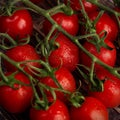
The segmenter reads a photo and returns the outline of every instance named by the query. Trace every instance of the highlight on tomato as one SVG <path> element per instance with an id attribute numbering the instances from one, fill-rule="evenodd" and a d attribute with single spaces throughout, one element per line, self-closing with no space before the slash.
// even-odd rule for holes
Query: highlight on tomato
<path id="1" fill-rule="evenodd" d="M 19 114 L 24 112 L 31 106 L 31 102 L 34 95 L 33 94 L 33 89 L 32 89 L 30 81 L 27 76 L 20 72 L 15 74 L 12 73 L 12 72 L 8 72 L 4 75 L 8 76 L 12 75 L 8 79 L 9 84 L 7 85 L 0 86 L 0 105 L 9 112 L 12 113 Z M 16 79 L 18 82 L 22 82 L 22 84 L 18 83 L 14 83 L 14 85 L 13 82 L 15 82 Z M 13 84 L 13 89 L 11 86 L 8 85 L 12 84 Z"/>
<path id="2" fill-rule="evenodd" d="M 0 18 L 0 32 L 2 33 L 6 33 L 11 36 L 14 40 L 19 42 L 22 39 L 27 38 L 27 37 L 32 35 L 33 31 L 33 22 L 32 17 L 30 13 L 27 9 L 21 9 L 19 10 L 15 10 L 10 16 L 8 15 L 1 15 Z"/>
<path id="3" fill-rule="evenodd" d="M 79 119 L 84 120 L 95 120 L 93 119 L 100 120 L 106 120 L 110 119 L 108 117 L 108 111 L 106 107 L 97 99 L 93 97 L 86 97 L 85 100 L 80 107 L 77 108 L 73 107 L 70 108 L 70 116 L 71 120 L 81 120 Z"/>
<path id="4" fill-rule="evenodd" d="M 117 52 L 114 44 L 111 42 L 109 41 L 105 43 L 111 48 L 113 49 L 109 49 L 102 46 L 100 49 L 100 51 L 98 51 L 95 45 L 91 43 L 86 41 L 83 45 L 83 47 L 95 56 L 100 60 L 106 64 L 110 66 L 114 67 L 116 62 Z M 82 51 L 80 53 L 81 57 L 80 55 L 81 60 L 81 64 L 82 64 L 90 68 L 92 64 L 92 59 Z M 94 70 L 97 71 L 97 70 L 100 71 L 104 69 L 102 66 L 97 63 L 95 63 Z"/>
<path id="5" fill-rule="evenodd" d="M 59 34 L 55 40 L 55 42 L 59 44 L 57 49 L 53 50 L 50 55 L 49 58 L 49 62 L 52 67 L 57 67 L 62 66 L 67 68 L 68 70 L 73 71 L 74 71 L 79 63 L 80 59 L 80 55 L 79 51 L 80 51 L 77 45 L 76 45 L 71 41 L 66 36 L 62 34 Z"/>
<path id="6" fill-rule="evenodd" d="M 96 74 L 99 79 L 104 81 L 103 86 L 103 88 L 104 86 L 103 91 L 89 91 L 90 96 L 94 97 L 101 101 L 107 108 L 112 108 L 116 107 L 120 105 L 120 82 L 119 78 L 118 78 L 110 73 L 110 72 L 106 70 L 101 70 L 103 71 L 97 71 Z"/>
<path id="7" fill-rule="evenodd" d="M 97 18 L 100 12 L 101 11 L 94 11 L 88 14 L 89 19 L 93 22 L 92 25 L 94 28 L 94 30 L 99 36 L 101 38 L 105 37 L 104 40 L 105 41 L 109 41 L 114 42 L 116 39 L 118 35 L 119 29 L 118 31 L 118 26 L 117 22 L 113 20 L 111 16 L 106 12 L 105 12 L 98 18 Z M 86 23 L 84 19 L 83 27 L 79 28 L 81 29 L 80 32 L 82 34 L 86 34 L 91 33 L 91 32 L 93 29 L 93 28 L 90 29 L 91 31 L 86 30 L 89 28 L 85 28 L 86 24 L 85 26 Z M 83 16 L 81 16 L 80 18 L 82 21 L 83 17 Z"/>
<path id="8" fill-rule="evenodd" d="M 79 22 L 77 14 L 67 15 L 67 14 L 63 12 L 59 12 L 51 16 L 54 21 L 57 22 L 58 26 L 59 25 L 66 31 L 70 34 L 75 36 L 78 32 L 79 28 Z M 52 23 L 51 25 L 50 21 L 46 20 L 43 22 L 43 28 L 42 29 L 45 34 L 48 34 L 52 27 Z M 54 34 L 56 30 L 57 31 L 56 29 L 54 32 Z"/>

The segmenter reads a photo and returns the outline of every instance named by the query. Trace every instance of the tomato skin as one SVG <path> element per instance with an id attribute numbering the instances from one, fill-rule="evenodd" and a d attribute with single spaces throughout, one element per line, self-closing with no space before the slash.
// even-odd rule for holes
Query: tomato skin
<path id="1" fill-rule="evenodd" d="M 49 108 L 48 110 L 37 110 L 33 108 L 30 109 L 30 120 L 48 120 L 46 119 L 55 120 L 70 120 L 68 109 L 65 104 L 61 102 L 61 101 L 57 99 Z"/>
<path id="2" fill-rule="evenodd" d="M 40 58 L 40 57 L 32 46 L 28 44 L 24 45 L 20 45 L 10 49 L 5 52 L 5 56 L 6 55 L 11 59 L 17 62 L 20 62 L 30 60 L 39 60 Z M 30 66 L 33 66 L 38 68 L 42 66 L 38 63 L 36 62 L 29 62 L 25 65 L 21 64 L 21 68 L 23 66 L 25 66 L 24 70 L 27 72 L 32 75 L 32 73 L 29 69 Z M 18 69 L 11 64 L 5 60 L 4 59 L 4 63 L 3 61 L 5 67 L 7 71 L 9 71 L 13 72 L 17 70 Z"/>
<path id="3" fill-rule="evenodd" d="M 110 50 L 106 48 L 102 47 L 100 48 L 100 52 L 97 51 L 96 46 L 89 42 L 85 42 L 85 44 L 83 45 L 86 50 L 87 50 L 94 55 L 103 62 L 107 64 L 108 65 L 112 66 L 113 67 L 115 65 L 116 61 L 116 51 L 115 47 L 112 42 L 108 41 L 110 42 L 107 42 L 107 45 L 112 48 L 114 49 Z M 86 66 L 90 68 L 92 63 L 92 61 L 90 57 L 83 52 L 80 53 L 81 57 L 81 63 Z M 96 63 L 95 66 L 95 71 L 99 70 L 99 71 L 103 69 L 103 67 Z"/>
<path id="4" fill-rule="evenodd" d="M 116 107 L 120 105 L 120 80 L 116 77 L 111 74 L 107 71 L 98 71 L 97 74 L 98 78 L 101 80 L 105 80 L 104 85 L 104 91 L 102 92 L 90 92 L 90 94 L 91 96 L 96 98 L 100 100 L 107 108 L 112 108 Z M 102 73 L 104 72 L 104 74 Z"/>
<path id="5" fill-rule="evenodd" d="M 97 10 L 99 8 L 97 6 L 89 2 L 86 1 L 88 0 L 82 0 L 84 7 L 86 12 L 89 13 Z M 82 8 L 80 4 L 79 0 L 70 0 L 70 5 L 73 10 L 80 11 Z M 67 1 L 69 0 L 64 0 L 64 1 L 67 5 Z"/>
<path id="6" fill-rule="evenodd" d="M 0 30 L 0 32 L 7 33 L 14 39 L 21 40 L 23 38 L 29 37 L 27 36 L 29 35 L 31 36 L 32 35 L 33 27 L 33 23 L 32 18 L 30 14 L 27 10 L 23 9 L 20 10 L 18 10 L 14 12 L 11 16 L 0 16 L 0 27 L 1 25 Z"/>
<path id="7" fill-rule="evenodd" d="M 65 13 L 59 12 L 51 16 L 53 19 L 53 21 L 54 19 L 56 23 L 57 21 L 58 25 L 61 25 L 63 29 L 67 31 L 68 33 L 72 35 L 76 35 L 77 34 L 79 29 L 78 16 L 76 14 L 70 15 L 66 15 Z M 48 20 L 45 20 L 43 23 L 43 31 L 45 34 L 49 34 L 48 33 L 51 29 L 52 25 L 51 24 Z"/>
<path id="8" fill-rule="evenodd" d="M 97 22 L 95 26 L 96 32 L 98 34 L 100 34 L 103 30 L 107 32 L 107 34 L 105 40 L 106 41 L 113 41 L 111 42 L 115 41 L 116 38 L 118 34 L 118 28 L 117 24 L 107 13 L 103 13 L 103 14 Z M 96 11 L 91 13 L 90 12 L 89 17 L 92 21 L 95 20 L 95 19 L 99 13 L 99 12 Z M 103 37 L 103 34 L 101 34 L 100 37 Z"/>
<path id="9" fill-rule="evenodd" d="M 62 66 L 67 68 L 68 70 L 73 71 L 75 70 L 77 65 L 79 62 L 80 57 L 79 52 L 79 48 L 73 43 L 65 36 L 62 34 L 60 34 L 56 39 L 55 41 L 59 44 L 59 48 L 56 48 L 58 49 L 52 51 L 49 57 L 49 61 L 51 66 L 53 67 L 57 67 Z"/>
<path id="10" fill-rule="evenodd" d="M 31 86 L 24 86 L 16 84 L 13 86 L 19 89 L 14 89 L 10 87 L 5 85 L 1 86 L 0 87 L 0 105 L 5 108 L 8 112 L 13 113 L 21 113 L 23 112 L 30 106 L 33 95 L 33 91 Z M 26 84 L 30 84 L 30 80 L 22 73 L 18 73 L 13 77 L 16 79 Z M 7 73 L 7 75 L 9 75 L 12 73 Z"/>
<path id="11" fill-rule="evenodd" d="M 63 67 L 59 68 L 55 73 L 55 76 L 59 83 L 63 89 L 69 91 L 70 92 L 74 92 L 76 89 L 76 82 L 71 72 L 67 69 Z M 58 88 L 58 87 L 55 83 L 51 77 L 47 77 L 39 79 L 41 83 L 43 83 L 49 86 L 54 88 Z M 57 98 L 58 98 L 64 102 L 66 102 L 68 97 L 70 96 L 66 96 L 64 93 L 56 91 Z M 46 91 L 46 93 L 48 96 L 52 96 L 51 93 Z"/>
<path id="12" fill-rule="evenodd" d="M 103 71 L 96 71 L 96 73 L 97 77 L 101 80 L 110 79 L 113 81 L 117 82 L 118 84 L 119 85 L 120 85 L 119 82 L 120 84 L 120 79 L 116 76 L 111 73 L 104 68 L 104 69 L 101 70 Z M 102 74 L 103 73 L 105 74 Z"/>
<path id="13" fill-rule="evenodd" d="M 81 107 L 78 108 L 72 107 L 71 106 L 70 113 L 71 120 L 108 120 L 108 112 L 105 106 L 98 100 L 92 97 L 86 97 L 84 102 Z"/>

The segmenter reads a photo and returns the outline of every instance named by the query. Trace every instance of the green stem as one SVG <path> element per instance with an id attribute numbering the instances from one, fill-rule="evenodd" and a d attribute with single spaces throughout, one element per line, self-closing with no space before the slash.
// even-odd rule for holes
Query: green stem
<path id="1" fill-rule="evenodd" d="M 82 14 L 83 14 L 86 21 L 87 26 L 90 28 L 92 27 L 92 24 L 90 20 L 86 11 L 85 10 L 82 0 L 79 0 L 79 2 L 82 8 Z"/>
<path id="2" fill-rule="evenodd" d="M 8 82 L 7 76 L 6 78 L 5 76 L 2 69 L 1 62 L 1 56 L 2 52 L 0 52 L 0 75 L 3 80 L 7 82 Z"/>
<path id="3" fill-rule="evenodd" d="M 6 33 L 0 33 L 0 37 L 1 36 L 8 39 L 15 47 L 17 44 L 17 42 L 10 36 Z"/>
<path id="4" fill-rule="evenodd" d="M 120 74 L 118 73 L 117 69 L 110 66 L 103 62 L 95 56 L 88 51 L 80 44 L 78 40 L 73 41 L 77 44 L 75 45 L 78 45 L 81 50 L 85 53 L 95 62 L 99 64 L 109 71 L 109 72 L 113 74 L 119 78 L 120 78 Z"/>
<path id="5" fill-rule="evenodd" d="M 12 60 L 4 54 L 1 52 L 0 53 L 0 57 L 5 59 L 6 60 L 10 63 L 14 65 L 17 69 L 24 73 L 29 79 L 33 89 L 33 92 L 37 102 L 42 105 L 44 103 L 42 102 L 41 102 L 37 91 L 35 87 L 36 86 L 34 82 L 35 81 L 33 77 L 22 69 L 20 66 L 20 63 L 16 62 Z M 7 82 L 8 80 L 4 75 L 4 74 L 2 70 L 3 69 L 0 69 L 0 73 L 4 80 Z"/>
<path id="6" fill-rule="evenodd" d="M 86 0 L 89 2 L 96 5 L 97 6 L 102 9 L 110 12 L 114 14 L 116 13 L 113 9 L 107 6 L 100 3 L 99 0 Z"/>
<path id="7" fill-rule="evenodd" d="M 1 52 L 0 51 L 0 56 L 10 63 L 12 64 L 16 67 L 21 71 L 25 73 L 22 68 L 21 68 L 19 63 L 14 61 L 14 60 L 11 59 L 3 53 Z"/>
<path id="8" fill-rule="evenodd" d="M 38 6 L 34 4 L 28 0 L 21 0 L 22 2 L 31 8 L 36 11 L 40 14 L 47 18 L 49 18 L 51 12 L 54 12 L 59 9 L 64 7 L 66 5 L 62 4 L 58 5 L 60 6 L 55 6 L 55 7 L 48 10 L 45 10 Z"/>
<path id="9" fill-rule="evenodd" d="M 24 3 L 36 11 L 41 14 L 48 19 L 51 23 L 52 24 L 56 26 L 56 30 L 57 29 L 64 34 L 69 38 L 70 38 L 73 43 L 74 43 L 84 52 L 93 60 L 94 58 L 94 61 L 102 66 L 113 74 L 120 78 L 120 75 L 116 69 L 106 64 L 100 60 L 88 51 L 81 45 L 79 41 L 76 37 L 71 35 L 67 32 L 59 25 L 53 20 L 48 12 L 48 10 L 46 14 L 46 10 L 43 9 L 35 5 L 29 1 L 27 0 L 22 0 Z M 99 7 L 104 8 L 104 9 L 109 11 L 115 14 L 119 14 L 110 8 L 107 8 L 109 7 L 103 5 L 98 2 L 98 0 L 86 0 L 88 1 L 99 6 Z"/>
<path id="10" fill-rule="evenodd" d="M 56 12 L 61 11 L 61 8 L 64 8 L 66 6 L 63 4 L 59 4 L 59 5 L 54 7 L 47 10 L 45 11 L 51 15 Z"/>
<path id="11" fill-rule="evenodd" d="M 90 82 L 91 82 L 93 86 L 97 86 L 93 78 L 94 71 L 95 61 L 92 61 L 91 69 L 89 75 L 90 73 Z"/>
<path id="12" fill-rule="evenodd" d="M 49 90 L 57 91 L 62 92 L 66 94 L 69 94 L 70 96 L 71 92 L 69 91 L 67 91 L 58 87 L 59 88 L 54 88 L 46 85 L 40 82 L 39 81 L 39 86 L 45 89 L 47 88 Z"/>
<path id="13" fill-rule="evenodd" d="M 55 30 L 56 29 L 56 25 L 53 25 L 50 31 L 45 38 L 45 39 L 47 43 L 45 44 L 48 44 L 48 42 L 50 39 L 50 38 Z"/>
<path id="14" fill-rule="evenodd" d="M 111 13 L 116 16 L 116 18 L 120 17 L 120 13 L 116 11 L 112 8 L 111 8 L 106 5 L 101 4 L 99 1 L 100 0 L 86 0 L 89 2 L 94 4 L 100 8 Z M 119 28 L 120 26 L 120 21 L 118 20 Z"/>

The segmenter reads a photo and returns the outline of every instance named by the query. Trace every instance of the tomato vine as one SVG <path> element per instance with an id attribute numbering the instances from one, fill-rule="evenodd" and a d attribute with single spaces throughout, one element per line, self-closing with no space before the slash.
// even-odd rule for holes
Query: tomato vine
<path id="1" fill-rule="evenodd" d="M 63 90 L 61 85 L 58 82 L 55 76 L 55 71 L 60 68 L 56 69 L 52 67 L 51 66 L 48 61 L 48 56 L 50 55 L 51 51 L 55 49 L 54 47 L 54 43 L 58 34 L 57 32 L 53 38 L 52 39 L 50 43 L 49 40 L 56 29 L 60 32 L 64 34 L 66 36 L 75 44 L 86 54 L 92 59 L 92 64 L 87 75 L 81 69 L 81 67 L 85 67 L 86 66 L 79 65 L 78 69 L 78 73 L 82 75 L 85 79 L 88 79 L 90 84 L 91 84 L 91 88 L 100 90 L 101 92 L 103 89 L 103 81 L 96 80 L 96 76 L 94 76 L 94 71 L 95 63 L 97 63 L 103 67 L 111 73 L 119 78 L 120 78 L 120 72 L 119 74 L 120 68 L 118 67 L 112 67 L 106 64 L 99 59 L 84 48 L 81 42 L 83 39 L 91 37 L 95 39 L 90 42 L 97 46 L 98 51 L 100 50 L 101 46 L 110 49 L 104 42 L 105 34 L 101 39 L 99 36 L 96 32 L 93 24 L 89 18 L 82 4 L 81 0 L 79 0 L 80 5 L 81 3 L 82 9 L 82 13 L 87 22 L 87 24 L 89 28 L 90 33 L 86 35 L 80 35 L 74 36 L 65 31 L 65 30 L 52 19 L 51 15 L 56 11 L 63 11 L 67 12 L 69 11 L 68 15 L 69 15 L 73 14 L 73 10 L 69 9 L 69 6 L 67 6 L 63 3 L 58 0 L 57 5 L 47 10 L 41 7 L 40 7 L 28 0 L 21 0 L 22 3 L 32 11 L 42 16 L 48 20 L 52 25 L 52 27 L 50 31 L 41 43 L 39 41 L 37 48 L 38 48 L 40 44 L 40 48 L 43 56 L 45 57 L 45 61 L 41 60 L 30 60 L 21 62 L 17 62 L 13 60 L 8 57 L 2 52 L 0 52 L 0 56 L 1 58 L 6 60 L 17 68 L 19 70 L 16 72 L 20 71 L 26 75 L 30 80 L 34 93 L 35 99 L 33 104 L 35 108 L 37 108 L 48 109 L 49 105 L 49 102 L 47 101 L 47 97 L 43 91 L 47 90 L 51 92 L 54 99 L 56 99 L 55 91 L 59 91 L 64 93 L 70 95 L 70 99 L 69 100 L 75 107 L 79 107 L 83 102 L 85 98 L 84 97 L 81 93 L 77 91 L 73 93 L 68 92 L 70 91 Z M 30 68 L 35 75 L 41 77 L 50 76 L 54 81 L 58 87 L 59 88 L 53 88 L 49 86 L 39 83 L 38 85 L 40 89 L 42 96 L 43 99 L 40 99 L 36 89 L 36 85 L 38 81 L 31 75 L 26 72 L 21 66 L 21 64 L 25 64 L 28 62 L 37 62 L 43 66 L 44 70 L 41 68 L 35 68 L 34 66 Z M 101 17 L 105 10 L 111 13 L 116 16 L 117 19 L 120 26 L 120 21 L 118 20 L 120 15 L 118 12 L 102 4 L 97 0 L 87 0 L 87 1 L 96 5 L 101 9 L 103 10 L 98 16 L 98 17 L 95 22 Z M 18 45 L 18 43 L 14 41 L 14 39 L 7 34 L 5 33 L 0 33 L 0 36 L 4 38 L 4 42 L 7 38 L 8 39 L 12 45 L 9 47 L 4 43 L 0 44 L 0 49 L 5 50 L 9 48 L 11 48 Z M 12 84 L 8 81 L 8 77 L 5 76 L 3 70 L 1 65 L 0 70 L 0 77 L 4 80 L 0 81 L 0 85 L 7 84 L 7 85 Z M 26 42 L 20 44 L 27 44 L 30 40 L 29 36 Z M 14 1 L 11 3 L 15 4 L 19 2 L 21 2 L 19 0 L 18 1 L 14 3 Z M 16 83 L 17 81 L 16 80 L 12 81 L 12 82 Z M 9 12 L 8 12 L 10 16 L 11 9 Z M 33 72 L 35 69 L 36 73 Z M 2 59 L 0 62 L 1 63 L 2 63 Z M 58 47 L 57 44 L 56 47 Z"/>

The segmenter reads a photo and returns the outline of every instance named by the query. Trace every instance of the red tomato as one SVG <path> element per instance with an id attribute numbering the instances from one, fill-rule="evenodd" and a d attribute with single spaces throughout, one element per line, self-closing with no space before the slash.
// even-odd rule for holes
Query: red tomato
<path id="1" fill-rule="evenodd" d="M 107 71 L 98 71 L 97 74 L 98 78 L 102 80 L 105 80 L 104 85 L 104 91 L 102 92 L 90 92 L 90 95 L 98 99 L 108 108 L 112 108 L 116 107 L 120 105 L 120 79 L 119 79 L 111 74 Z"/>
<path id="2" fill-rule="evenodd" d="M 23 112 L 30 106 L 33 95 L 33 91 L 31 86 L 25 86 L 17 84 L 15 84 L 14 87 L 18 89 L 14 89 L 10 87 L 5 85 L 1 86 L 0 87 L 0 105 L 5 108 L 8 112 L 13 113 L 19 113 Z M 22 73 L 18 73 L 13 77 L 17 80 L 22 82 L 26 84 L 30 84 L 30 80 Z M 12 74 L 10 73 L 6 74 L 8 75 Z"/>
<path id="3" fill-rule="evenodd" d="M 70 113 L 71 120 L 108 120 L 108 112 L 105 106 L 98 100 L 92 97 L 86 97 L 85 101 L 84 102 L 81 107 L 78 108 L 72 107 L 71 106 Z"/>
<path id="4" fill-rule="evenodd" d="M 77 15 L 75 14 L 71 15 L 67 15 L 64 13 L 60 12 L 58 13 L 57 13 L 53 15 L 52 16 L 52 17 L 55 21 L 56 22 L 61 26 L 62 26 L 62 28 L 68 32 L 68 33 L 72 35 L 76 35 L 78 33 L 79 25 L 78 20 L 79 22 Z M 50 31 L 52 26 L 50 22 L 47 20 L 46 19 L 43 23 L 43 30 L 46 35 L 49 31 Z"/>
<path id="5" fill-rule="evenodd" d="M 58 81 L 58 82 L 64 90 L 66 90 L 70 92 L 74 92 L 76 89 L 76 82 L 72 74 L 68 69 L 62 67 L 58 69 L 55 73 L 56 78 Z M 45 84 L 49 86 L 54 88 L 58 88 L 58 87 L 51 77 L 44 77 L 46 78 L 42 78 L 41 77 L 40 82 Z M 56 94 L 59 99 L 65 102 L 67 101 L 67 97 L 68 97 L 70 96 L 66 96 L 64 93 L 56 91 Z M 46 91 L 46 94 L 49 96 L 51 96 L 51 93 Z"/>
<path id="6" fill-rule="evenodd" d="M 49 61 L 51 66 L 56 67 L 60 66 L 60 65 L 64 67 L 65 67 L 71 71 L 74 71 L 75 70 L 77 65 L 79 62 L 79 48 L 73 43 L 65 36 L 61 34 L 56 38 L 56 42 L 59 43 L 59 48 L 56 48 L 58 49 L 52 51 L 49 57 Z"/>
<path id="7" fill-rule="evenodd" d="M 96 71 L 96 73 L 97 77 L 101 80 L 108 79 L 110 79 L 118 83 L 119 85 L 120 81 L 119 83 L 120 79 L 119 78 L 108 71 L 104 68 L 104 69 L 101 70 L 103 71 Z M 105 74 L 102 74 L 103 73 Z"/>
<path id="8" fill-rule="evenodd" d="M 107 13 L 103 13 L 103 14 L 97 22 L 95 26 L 95 27 L 97 34 L 99 34 L 103 31 L 106 31 L 107 33 L 105 40 L 106 41 L 113 41 L 111 42 L 115 41 L 116 38 L 118 34 L 118 27 L 116 23 Z M 96 20 L 94 19 L 98 16 L 99 12 L 95 12 L 97 11 L 93 12 L 89 14 L 89 18 L 92 20 Z M 103 37 L 103 34 L 101 34 L 100 37 Z"/>
<path id="9" fill-rule="evenodd" d="M 30 109 L 30 120 L 49 120 L 47 119 L 54 120 L 70 120 L 68 109 L 67 109 L 66 105 L 59 100 L 58 99 L 54 102 L 52 102 L 54 103 L 50 105 L 49 109 L 45 110 L 37 110 L 33 108 Z"/>
<path id="10" fill-rule="evenodd" d="M 107 45 L 112 48 L 114 48 L 112 50 L 102 47 L 100 48 L 100 52 L 97 51 L 96 46 L 89 42 L 85 42 L 85 44 L 83 45 L 85 49 L 89 51 L 90 53 L 94 55 L 103 62 L 107 64 L 107 65 L 114 66 L 116 62 L 116 51 L 115 47 L 112 42 L 108 41 L 110 42 L 107 42 Z M 89 67 L 91 67 L 92 62 L 91 58 L 82 51 L 81 50 L 80 56 L 81 54 L 81 63 L 86 66 Z M 99 70 L 99 71 L 103 69 L 104 68 L 100 65 L 96 63 L 95 66 L 95 71 L 98 70 Z"/>
<path id="11" fill-rule="evenodd" d="M 39 60 L 40 58 L 40 57 L 32 46 L 28 44 L 24 45 L 17 46 L 6 51 L 5 54 L 11 59 L 17 62 L 21 62 L 25 61 L 23 62 L 30 60 Z M 39 68 L 41 65 L 37 62 L 28 62 L 25 64 L 21 64 L 21 66 L 25 68 L 23 69 L 30 74 L 32 74 L 32 72 L 30 70 L 30 66 L 33 66 Z M 17 70 L 16 67 L 15 67 L 11 64 L 5 60 L 4 62 L 3 60 L 5 68 L 9 71 L 13 72 Z"/>
<path id="12" fill-rule="evenodd" d="M 31 35 L 33 30 L 33 23 L 32 18 L 30 14 L 27 10 L 23 9 L 19 10 L 18 10 L 14 12 L 11 16 L 0 16 L 0 27 L 1 25 L 0 30 L 0 32 L 7 33 L 14 39 L 17 40 L 21 40 L 19 39 L 25 38 L 29 35 Z"/>
<path id="13" fill-rule="evenodd" d="M 99 8 L 97 6 L 89 2 L 86 1 L 88 0 L 82 0 L 84 7 L 86 12 L 89 13 L 97 10 Z M 70 5 L 73 10 L 80 11 L 82 8 L 80 4 L 79 0 L 70 0 Z M 69 0 L 64 0 L 67 5 L 67 1 Z"/>

